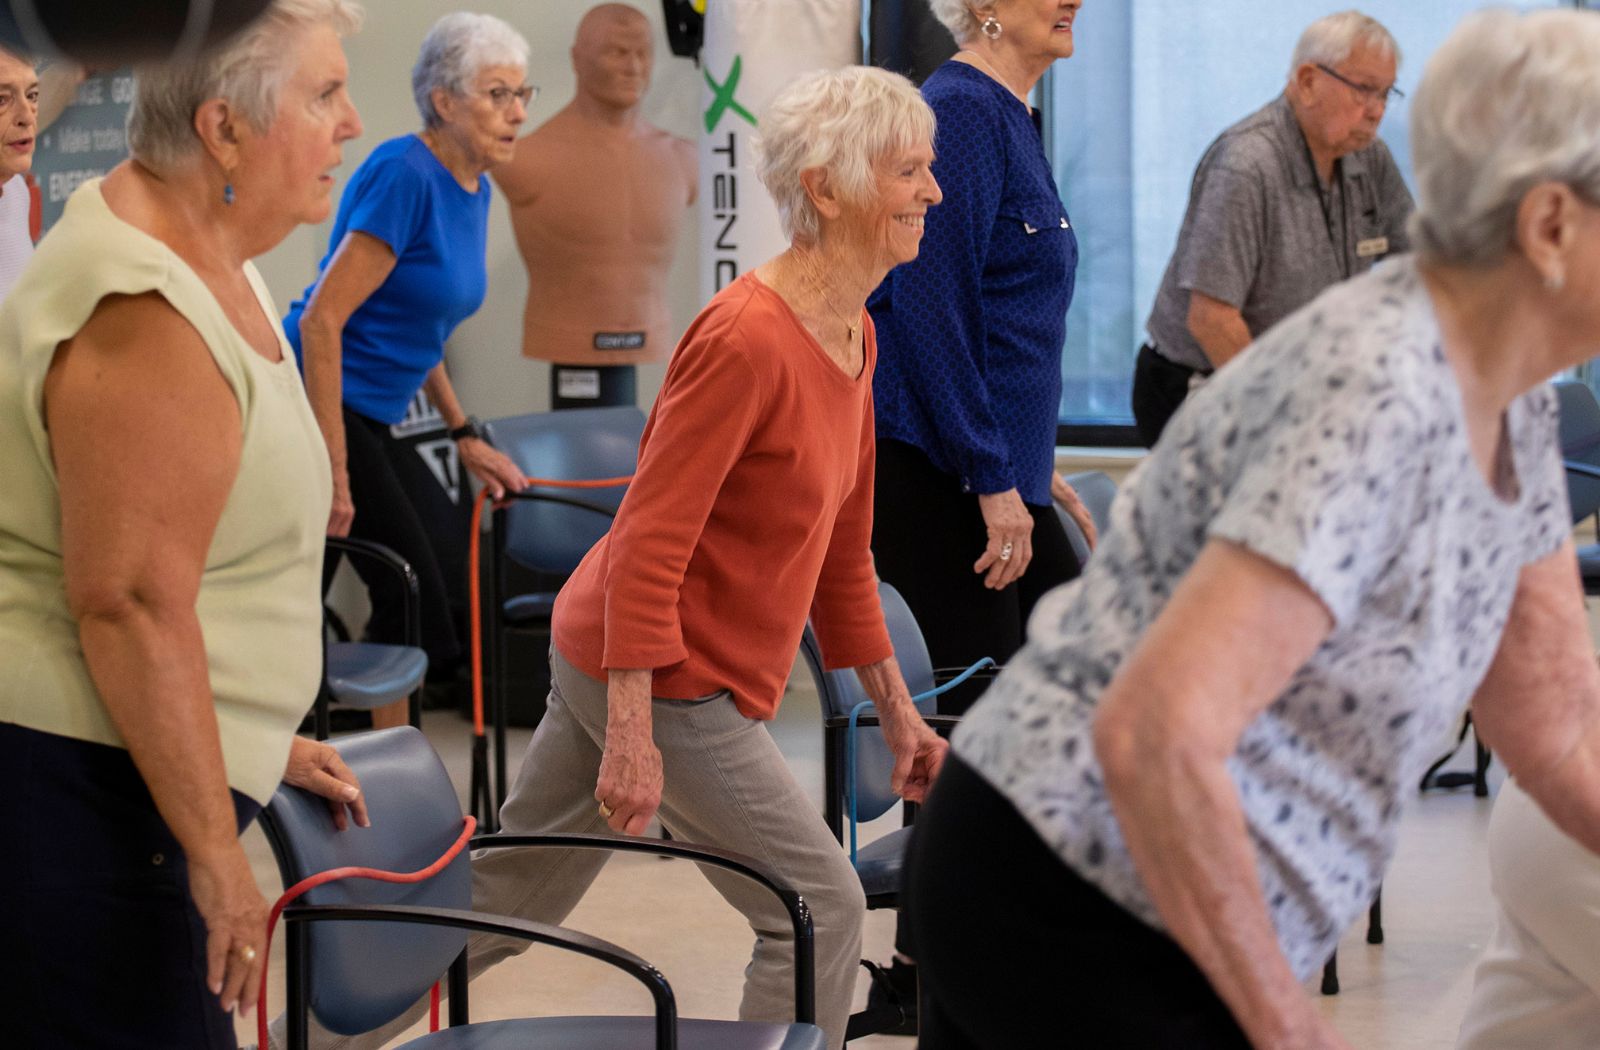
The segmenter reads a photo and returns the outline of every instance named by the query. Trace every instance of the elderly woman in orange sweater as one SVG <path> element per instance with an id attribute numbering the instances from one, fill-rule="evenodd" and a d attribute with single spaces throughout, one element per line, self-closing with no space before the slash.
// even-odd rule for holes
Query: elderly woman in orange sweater
<path id="1" fill-rule="evenodd" d="M 501 815 L 504 831 L 521 834 L 604 830 L 639 834 L 656 815 L 675 837 L 747 853 L 784 873 L 811 905 L 816 923 L 818 1021 L 834 1047 L 842 1044 L 859 954 L 864 902 L 858 879 L 762 724 L 776 712 L 809 613 L 830 666 L 856 668 L 878 708 L 906 797 L 920 799 L 937 772 L 946 746 L 918 716 L 897 668 L 879 604 L 869 546 L 875 445 L 871 393 L 876 344 L 864 300 L 890 268 L 917 255 L 924 213 L 941 198 L 931 172 L 933 115 L 907 80 L 880 70 L 853 68 L 807 76 L 781 94 L 763 120 L 762 178 L 778 204 L 793 246 L 717 294 L 689 327 L 676 352 L 641 442 L 638 470 L 609 535 L 592 549 L 558 598 L 553 621 L 552 686 L 547 708 Z M 499 850 L 475 859 L 475 903 L 480 909 L 548 921 L 564 919 L 599 872 L 605 854 Z M 706 872 L 718 891 L 746 915 L 758 936 L 740 1014 L 745 1019 L 788 1020 L 792 1011 L 791 928 L 771 898 L 740 878 Z M 487 965 L 521 947 L 492 941 L 471 954 L 476 966 Z"/>

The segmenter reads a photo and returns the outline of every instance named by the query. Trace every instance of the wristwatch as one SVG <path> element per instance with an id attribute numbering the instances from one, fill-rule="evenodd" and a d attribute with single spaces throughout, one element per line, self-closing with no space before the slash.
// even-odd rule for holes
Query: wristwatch
<path id="1" fill-rule="evenodd" d="M 487 440 L 482 426 L 477 417 L 469 415 L 461 426 L 449 430 L 448 435 L 451 439 L 458 442 L 465 438 L 475 438 L 481 440 Z"/>

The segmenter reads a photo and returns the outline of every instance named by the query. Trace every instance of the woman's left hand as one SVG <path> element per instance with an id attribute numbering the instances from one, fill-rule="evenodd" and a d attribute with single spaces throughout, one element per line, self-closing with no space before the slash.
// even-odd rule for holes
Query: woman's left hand
<path id="1" fill-rule="evenodd" d="M 511 458 L 479 438 L 465 437 L 457 443 L 458 454 L 468 471 L 484 485 L 494 499 L 501 500 L 507 492 L 521 492 L 526 486 L 526 478 Z"/>
<path id="2" fill-rule="evenodd" d="M 1051 483 L 1051 497 L 1073 520 L 1081 530 L 1091 551 L 1095 548 L 1098 539 L 1096 526 L 1091 513 L 1076 492 L 1059 472 L 1053 472 Z"/>
<path id="3" fill-rule="evenodd" d="M 938 736 L 914 710 L 895 724 L 883 723 L 883 732 L 895 759 L 890 788 L 906 801 L 919 803 L 924 801 L 930 788 L 938 776 L 949 749 L 948 741 Z"/>
<path id="4" fill-rule="evenodd" d="M 292 742 L 288 763 L 283 778 L 284 783 L 307 790 L 328 800 L 336 828 L 342 832 L 348 827 L 351 816 L 359 827 L 371 827 L 359 780 L 343 761 L 337 750 L 325 743 L 296 735 Z"/>

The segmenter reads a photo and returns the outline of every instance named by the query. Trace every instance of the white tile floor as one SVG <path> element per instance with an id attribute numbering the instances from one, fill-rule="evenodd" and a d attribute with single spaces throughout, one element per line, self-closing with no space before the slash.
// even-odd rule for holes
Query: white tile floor
<path id="1" fill-rule="evenodd" d="M 1363 943 L 1364 925 L 1348 934 L 1339 952 L 1343 994 L 1318 1001 L 1352 1044 L 1364 1050 L 1444 1050 L 1451 1047 L 1470 986 L 1472 965 L 1492 926 L 1483 843 L 1490 803 L 1462 792 L 1418 798 L 1405 819 L 1398 856 L 1385 885 L 1386 944 L 1374 948 Z M 613 860 L 569 921 L 569 926 L 621 944 L 659 966 L 675 987 L 683 1016 L 735 1017 L 750 941 L 741 917 L 721 900 L 688 863 L 624 857 Z M 571 1013 L 646 1013 L 650 1002 L 641 987 L 607 966 L 550 949 L 536 948 L 480 978 L 473 986 L 473 1018 Z M 821 785 L 821 745 L 815 697 L 808 685 L 794 685 L 772 731 L 803 784 Z M 429 712 L 426 729 L 460 786 L 467 784 L 469 725 L 448 712 Z M 893 914 L 872 912 L 867 921 L 866 950 L 870 958 L 887 959 L 893 939 Z M 254 829 L 247 839 L 261 884 L 273 895 L 280 884 L 264 840 Z M 879 1036 L 851 1043 L 860 1050 L 911 1050 L 913 1039 Z M 282 1007 L 281 958 L 274 950 L 272 1010 Z M 519 755 L 529 733 L 514 730 L 509 753 Z M 239 1028 L 242 1044 L 254 1042 L 254 1019 Z M 873 832 L 880 833 L 896 823 L 891 815 Z"/>

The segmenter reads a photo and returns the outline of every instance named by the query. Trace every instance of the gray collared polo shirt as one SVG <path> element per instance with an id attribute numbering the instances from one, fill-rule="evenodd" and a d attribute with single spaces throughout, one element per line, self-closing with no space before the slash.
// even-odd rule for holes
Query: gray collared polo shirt
<path id="1" fill-rule="evenodd" d="M 1254 339 L 1337 282 L 1366 271 L 1383 256 L 1409 250 L 1405 226 L 1413 200 L 1386 145 L 1381 140 L 1339 159 L 1330 185 L 1324 189 L 1316 176 L 1307 144 L 1286 96 L 1282 96 L 1224 131 L 1208 148 L 1196 170 L 1184 221 L 1146 328 L 1162 357 L 1207 372 L 1211 364 L 1186 327 L 1191 290 L 1238 307 Z"/>

